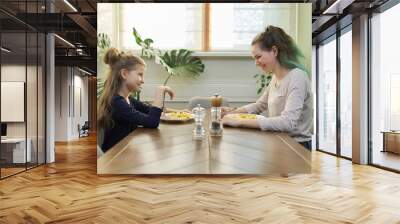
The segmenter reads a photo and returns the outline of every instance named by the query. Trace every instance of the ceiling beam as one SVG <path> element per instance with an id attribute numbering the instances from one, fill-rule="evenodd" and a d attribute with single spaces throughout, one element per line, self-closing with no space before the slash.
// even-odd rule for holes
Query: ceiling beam
<path id="1" fill-rule="evenodd" d="M 356 1 L 354 0 L 337 0 L 335 1 L 334 1 L 323 10 L 323 14 L 342 14 L 345 9 L 354 2 Z"/>
<path id="2" fill-rule="evenodd" d="M 68 14 L 67 16 L 72 20 L 79 26 L 81 27 L 83 31 L 87 34 L 88 37 L 86 41 L 92 46 L 96 46 L 96 44 L 97 30 L 88 22 L 86 18 L 79 14 Z"/>
<path id="3" fill-rule="evenodd" d="M 55 65 L 58 66 L 73 66 L 86 67 L 92 70 L 92 71 L 96 71 L 97 63 L 96 58 L 88 56 L 55 56 Z"/>

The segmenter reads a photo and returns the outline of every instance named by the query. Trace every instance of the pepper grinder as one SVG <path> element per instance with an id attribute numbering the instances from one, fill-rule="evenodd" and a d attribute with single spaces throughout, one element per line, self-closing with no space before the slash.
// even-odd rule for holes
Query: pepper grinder
<path id="1" fill-rule="evenodd" d="M 203 126 L 203 123 L 205 115 L 205 109 L 200 106 L 200 104 L 198 104 L 197 107 L 193 108 L 192 113 L 193 114 L 194 114 L 195 123 L 195 127 L 193 131 L 193 139 L 196 140 L 203 140 L 205 136 L 205 130 Z"/>
<path id="2" fill-rule="evenodd" d="M 221 121 L 222 119 L 221 107 L 222 103 L 222 97 L 217 94 L 213 94 L 215 95 L 211 98 L 211 116 L 210 131 L 209 131 L 211 136 L 221 136 L 223 131 L 223 126 Z"/>

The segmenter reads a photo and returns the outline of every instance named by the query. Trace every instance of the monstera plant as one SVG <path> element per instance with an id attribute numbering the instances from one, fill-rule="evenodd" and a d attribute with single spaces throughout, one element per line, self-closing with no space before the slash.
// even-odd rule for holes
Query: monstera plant
<path id="1" fill-rule="evenodd" d="M 133 30 L 133 34 L 135 41 L 141 48 L 141 56 L 150 59 L 154 58 L 155 62 L 163 66 L 168 74 L 167 78 L 164 80 L 163 85 L 166 85 L 172 76 L 183 76 L 196 78 L 203 72 L 205 67 L 200 58 L 193 56 L 193 51 L 185 49 L 178 49 L 170 50 L 163 52 L 159 49 L 155 48 L 150 45 L 154 43 L 153 39 L 147 38 L 143 39 L 134 27 Z"/>
<path id="2" fill-rule="evenodd" d="M 162 51 L 158 49 L 151 46 L 154 42 L 152 39 L 148 38 L 143 39 L 139 34 L 135 28 L 133 28 L 133 34 L 135 41 L 141 48 L 141 57 L 149 59 L 154 59 L 156 64 L 159 64 L 164 67 L 168 74 L 167 78 L 164 80 L 163 85 L 167 85 L 168 82 L 172 76 L 183 76 L 196 78 L 203 72 L 205 67 L 200 58 L 192 56 L 193 53 L 194 52 L 186 49 L 175 49 L 162 52 Z M 98 64 L 103 57 L 105 52 L 111 47 L 110 40 L 106 34 L 100 33 L 98 36 Z M 99 98 L 103 91 L 104 87 L 104 81 L 99 78 L 97 85 L 97 97 Z M 131 94 L 139 100 L 140 98 L 140 92 L 136 92 Z"/>

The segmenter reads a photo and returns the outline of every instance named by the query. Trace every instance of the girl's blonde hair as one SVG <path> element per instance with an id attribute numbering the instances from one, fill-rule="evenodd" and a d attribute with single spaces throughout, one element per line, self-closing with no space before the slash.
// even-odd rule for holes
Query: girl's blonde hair
<path id="1" fill-rule="evenodd" d="M 98 125 L 103 128 L 109 128 L 113 126 L 112 113 L 112 109 L 111 105 L 113 96 L 117 95 L 122 86 L 123 80 L 121 74 L 121 69 L 127 69 L 128 71 L 135 70 L 140 66 L 145 66 L 145 62 L 141 58 L 134 55 L 130 53 L 121 52 L 115 48 L 110 48 L 106 53 L 103 60 L 105 64 L 109 65 L 109 69 L 106 80 L 105 79 L 103 92 L 99 99 L 97 108 L 98 120 Z"/>

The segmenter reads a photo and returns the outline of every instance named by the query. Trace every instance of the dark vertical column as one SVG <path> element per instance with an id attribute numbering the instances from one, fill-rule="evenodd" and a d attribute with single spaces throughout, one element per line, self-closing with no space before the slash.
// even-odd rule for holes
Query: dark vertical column
<path id="1" fill-rule="evenodd" d="M 36 166 L 40 165 L 39 164 L 39 68 L 39 31 L 37 31 L 36 34 L 36 60 L 37 58 L 36 65 Z M 37 0 L 36 3 L 36 12 L 38 16 L 39 14 L 39 1 Z"/>
<path id="2" fill-rule="evenodd" d="M 315 65 L 316 73 L 316 133 L 315 131 L 316 139 L 316 148 L 318 151 L 319 147 L 319 44 L 317 44 L 316 47 L 316 67 Z"/>
<path id="3" fill-rule="evenodd" d="M 27 136 L 28 129 L 27 111 L 27 94 L 28 68 L 28 27 L 26 23 L 25 24 L 25 76 L 24 95 L 24 113 L 25 133 L 25 170 L 27 170 L 28 166 L 27 167 L 28 156 L 27 149 L 28 145 Z M 25 0 L 25 21 L 27 21 L 27 4 L 28 4 L 27 0 Z"/>
<path id="4" fill-rule="evenodd" d="M 368 49 L 367 52 L 367 66 L 368 66 L 367 70 L 368 96 L 367 94 L 368 113 L 367 117 L 368 121 L 367 127 L 368 131 L 367 135 L 369 136 L 367 138 L 368 142 L 368 150 L 367 163 L 372 165 L 373 161 L 373 155 L 372 134 L 372 75 L 372 67 L 371 63 L 372 49 L 372 28 L 371 24 L 372 16 L 372 11 L 368 11 L 367 28 L 367 45 Z M 386 147 L 384 144 L 384 148 L 386 149 Z"/>
<path id="5" fill-rule="evenodd" d="M 2 53 L 0 49 L 0 124 L 2 124 L 1 119 L 1 109 L 2 111 L 1 104 L 1 88 L 2 74 L 1 72 L 2 68 L 1 70 L 2 64 Z M 1 154 L 2 150 L 2 144 L 0 144 L 0 179 L 2 179 L 2 175 L 1 170 L 2 172 L 2 166 L 3 166 L 1 161 L 2 161 L 1 157 L 2 158 Z M 0 23 L 0 47 L 2 47 L 2 23 Z M 1 129 L 0 128 L 0 133 L 1 133 Z M 1 134 L 0 135 L 1 137 Z"/>
<path id="6" fill-rule="evenodd" d="M 341 157 L 341 89 L 340 87 L 341 83 L 341 77 L 340 48 L 340 38 L 341 32 L 339 27 L 338 25 L 336 32 L 336 154 Z"/>

